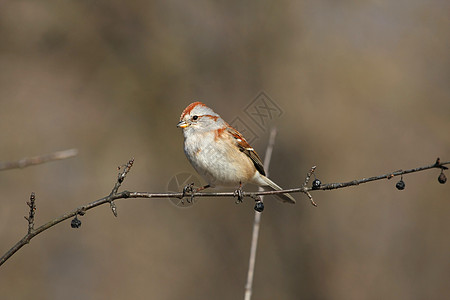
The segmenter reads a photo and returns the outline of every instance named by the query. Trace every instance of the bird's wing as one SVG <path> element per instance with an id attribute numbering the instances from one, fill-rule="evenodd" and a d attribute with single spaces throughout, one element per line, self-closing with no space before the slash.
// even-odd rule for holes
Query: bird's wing
<path id="1" fill-rule="evenodd" d="M 235 140 L 236 144 L 240 151 L 246 154 L 252 161 L 254 165 L 260 174 L 265 175 L 264 167 L 262 162 L 260 158 L 253 148 L 252 148 L 241 134 L 235 129 L 228 125 L 227 129 L 228 131 Z"/>

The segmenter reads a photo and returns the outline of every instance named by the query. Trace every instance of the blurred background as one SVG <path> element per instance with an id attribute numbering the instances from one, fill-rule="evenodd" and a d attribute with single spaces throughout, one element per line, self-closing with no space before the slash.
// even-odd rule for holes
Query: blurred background
<path id="1" fill-rule="evenodd" d="M 278 133 L 270 167 L 270 177 L 283 187 L 298 187 L 311 166 L 318 165 L 316 175 L 323 183 L 347 181 L 430 164 L 439 156 L 444 160 L 450 160 L 449 1 L 225 1 L 55 1 L 0 1 L 0 162 L 71 148 L 80 150 L 76 158 L 0 173 L 0 253 L 6 253 L 26 232 L 27 199 L 33 190 L 37 198 L 36 225 L 109 194 L 117 177 L 117 167 L 134 157 L 135 163 L 122 188 L 134 191 L 165 192 L 172 177 L 182 172 L 194 173 L 182 150 L 183 136 L 176 124 L 183 109 L 196 99 L 204 102 L 230 122 L 238 118 L 259 154 L 264 157 L 270 127 L 277 126 Z M 449 183 L 442 185 L 437 180 L 439 169 L 404 176 L 406 190 L 395 189 L 396 178 L 340 190 L 313 193 L 318 208 L 312 207 L 304 195 L 296 194 L 299 203 L 292 207 L 266 197 L 256 263 L 253 299 L 441 299 L 450 293 L 450 220 Z M 167 200 L 134 199 L 117 201 L 118 219 L 113 216 L 108 206 L 98 207 L 80 218 L 82 225 L 78 230 L 71 229 L 69 220 L 41 234 L 0 267 L 0 289 L 3 299 L 242 299 L 244 294 L 254 213 L 252 199 L 237 206 L 231 198 L 201 198 L 193 207 L 180 209 Z M 261 124 L 250 113 L 263 93 L 279 110 Z"/>

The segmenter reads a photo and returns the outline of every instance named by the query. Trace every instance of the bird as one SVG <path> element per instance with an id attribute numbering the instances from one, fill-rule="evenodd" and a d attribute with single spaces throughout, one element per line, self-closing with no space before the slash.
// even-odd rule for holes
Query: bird
<path id="1" fill-rule="evenodd" d="M 195 190 L 198 191 L 211 187 L 216 187 L 239 186 L 239 192 L 243 184 L 244 185 L 248 183 L 261 187 L 265 190 L 282 190 L 282 188 L 267 177 L 262 161 L 254 149 L 250 146 L 241 133 L 232 127 L 215 112 L 210 108 L 201 102 L 197 101 L 190 104 L 184 109 L 180 117 L 177 127 L 182 129 L 184 137 L 184 152 L 187 158 L 196 171 L 208 184 Z M 295 200 L 289 193 L 282 193 L 278 194 L 274 194 L 281 202 L 295 204 Z"/>

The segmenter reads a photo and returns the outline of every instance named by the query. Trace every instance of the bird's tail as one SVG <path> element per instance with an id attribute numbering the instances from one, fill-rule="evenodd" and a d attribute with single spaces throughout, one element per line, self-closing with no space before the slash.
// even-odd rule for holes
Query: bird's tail
<path id="1" fill-rule="evenodd" d="M 263 175 L 260 176 L 267 185 L 267 186 L 262 187 L 266 190 L 282 190 L 282 188 L 272 181 L 267 177 Z M 295 204 L 296 202 L 295 200 L 290 194 L 286 193 L 278 194 L 273 195 L 275 196 L 280 200 L 286 203 Z"/>

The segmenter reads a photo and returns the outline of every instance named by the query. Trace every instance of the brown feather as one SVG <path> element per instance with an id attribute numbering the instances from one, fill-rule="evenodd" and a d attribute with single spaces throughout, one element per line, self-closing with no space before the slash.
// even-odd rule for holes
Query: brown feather
<path id="1" fill-rule="evenodd" d="M 232 135 L 236 142 L 236 144 L 241 152 L 245 153 L 252 161 L 255 167 L 258 171 L 261 174 L 265 176 L 266 175 L 263 164 L 260 158 L 253 148 L 252 148 L 241 134 L 235 129 L 229 125 L 228 125 L 227 129 L 230 134 Z"/>

